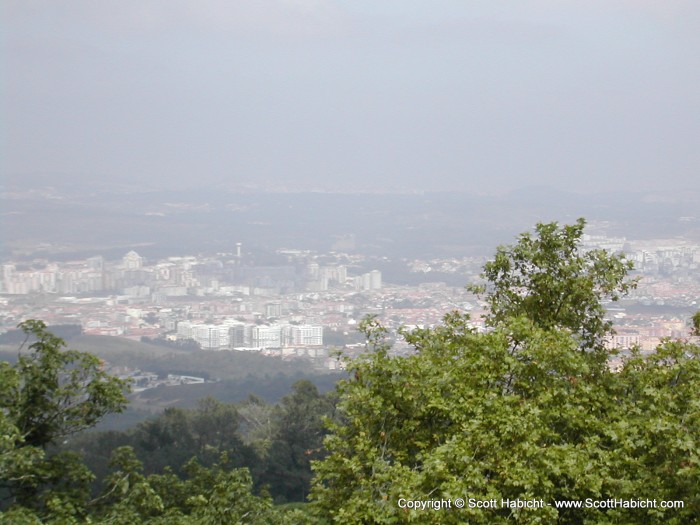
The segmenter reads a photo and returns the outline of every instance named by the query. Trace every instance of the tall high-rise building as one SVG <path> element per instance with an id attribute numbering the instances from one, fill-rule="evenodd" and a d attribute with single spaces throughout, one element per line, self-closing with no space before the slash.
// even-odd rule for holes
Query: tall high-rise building
<path id="1" fill-rule="evenodd" d="M 370 290 L 376 290 L 381 289 L 382 285 L 382 276 L 380 270 L 373 270 L 369 272 L 370 278 Z"/>
<path id="2" fill-rule="evenodd" d="M 0 287 L 0 291 L 8 293 L 12 286 L 12 280 L 16 267 L 10 264 L 4 264 L 2 267 L 2 282 Z"/>
<path id="3" fill-rule="evenodd" d="M 101 256 L 97 256 L 86 259 L 87 267 L 92 270 L 98 271 L 102 271 L 104 267 L 104 258 Z"/>
<path id="4" fill-rule="evenodd" d="M 354 278 L 354 285 L 357 290 L 377 290 L 381 289 L 382 285 L 382 281 L 381 272 L 378 270 L 373 270 L 373 271 L 363 274 Z"/>
<path id="5" fill-rule="evenodd" d="M 136 253 L 136 252 L 132 250 L 125 255 L 122 260 L 123 267 L 127 270 L 138 270 L 142 268 L 143 264 L 143 258 Z"/>

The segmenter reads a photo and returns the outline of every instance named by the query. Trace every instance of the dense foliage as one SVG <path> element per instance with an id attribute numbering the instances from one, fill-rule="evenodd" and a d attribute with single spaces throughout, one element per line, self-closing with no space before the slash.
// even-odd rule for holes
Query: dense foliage
<path id="1" fill-rule="evenodd" d="M 455 312 L 445 317 L 443 326 L 405 333 L 405 339 L 417 349 L 411 357 L 391 357 L 382 326 L 373 319 L 363 325 L 372 352 L 348 364 L 352 377 L 340 385 L 339 417 L 326 440 L 328 458 L 317 463 L 314 496 L 321 513 L 334 523 L 568 523 L 692 523 L 700 518 L 700 348 L 685 341 L 665 341 L 652 355 L 642 355 L 636 351 L 622 359 L 619 369 L 611 366 L 614 353 L 605 349 L 605 339 L 611 332 L 611 325 L 604 317 L 603 301 L 617 299 L 635 284 L 626 277 L 629 266 L 621 256 L 581 249 L 583 220 L 572 226 L 538 224 L 535 236 L 523 234 L 516 245 L 499 248 L 495 260 L 485 266 L 486 285 L 479 288 L 490 308 L 485 334 L 471 328 L 469 316 Z M 624 500 L 682 500 L 684 508 L 603 508 L 557 509 L 555 501 L 604 501 L 610 499 Z M 406 500 L 454 502 L 463 497 L 466 506 L 421 510 L 406 506 Z M 509 508 L 501 500 L 543 501 L 541 508 Z"/>
<path id="2" fill-rule="evenodd" d="M 255 397 L 239 405 L 222 403 L 212 398 L 202 398 L 195 409 L 171 408 L 127 431 L 113 431 L 83 434 L 62 448 L 78 453 L 99 481 L 106 478 L 110 471 L 111 452 L 120 447 L 129 447 L 137 458 L 145 475 L 161 474 L 167 471 L 183 479 L 188 478 L 188 465 L 193 458 L 204 468 L 212 468 L 225 455 L 227 468 L 247 468 L 257 491 L 264 487 L 276 503 L 305 501 L 310 488 L 311 472 L 310 460 L 321 457 L 322 440 L 325 434 L 324 419 L 332 414 L 333 406 L 332 395 L 321 395 L 315 385 L 306 379 L 293 384 L 291 393 L 276 406 L 270 405 Z"/>
<path id="3" fill-rule="evenodd" d="M 20 355 L 14 367 L 5 362 L 0 363 L 0 428 L 2 432 L 0 455 L 0 491 L 5 500 L 35 510 L 41 515 L 50 514 L 58 501 L 80 514 L 84 511 L 83 504 L 91 474 L 73 454 L 61 454 L 49 457 L 46 453 L 47 448 L 60 440 L 94 425 L 106 414 L 123 410 L 126 400 L 124 395 L 125 383 L 103 372 L 100 361 L 92 355 L 63 349 L 64 341 L 49 332 L 43 322 L 31 320 L 21 324 L 20 328 L 25 332 L 29 353 Z"/>
<path id="4" fill-rule="evenodd" d="M 90 354 L 64 349 L 65 342 L 49 332 L 41 321 L 27 321 L 20 326 L 26 332 L 29 353 L 21 351 L 16 364 L 3 363 L 0 367 L 0 523 L 14 524 L 29 523 L 149 523 L 160 524 L 199 523 L 303 523 L 307 519 L 302 509 L 274 507 L 273 502 L 305 501 L 311 478 L 310 460 L 319 456 L 324 432 L 323 418 L 331 415 L 333 394 L 321 396 L 314 384 L 304 380 L 297 382 L 278 406 L 271 406 L 256 398 L 237 406 L 204 397 L 194 410 L 172 408 L 126 432 L 108 432 L 73 435 L 94 425 L 104 415 L 124 409 L 126 383 L 102 372 L 100 360 Z"/>

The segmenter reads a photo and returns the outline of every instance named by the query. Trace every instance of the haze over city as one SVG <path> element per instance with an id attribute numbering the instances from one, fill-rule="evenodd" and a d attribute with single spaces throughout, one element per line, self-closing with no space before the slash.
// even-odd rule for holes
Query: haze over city
<path id="1" fill-rule="evenodd" d="M 305 1 L 230 2 L 212 0 L 203 2 L 3 2 L 3 185 L 19 182 L 59 186 L 65 182 L 83 184 L 108 181 L 148 189 L 220 188 L 229 189 L 355 191 L 401 191 L 460 190 L 476 194 L 496 194 L 533 186 L 575 192 L 699 190 L 700 151 L 700 35 L 700 5 L 690 1 L 525 2 Z"/>

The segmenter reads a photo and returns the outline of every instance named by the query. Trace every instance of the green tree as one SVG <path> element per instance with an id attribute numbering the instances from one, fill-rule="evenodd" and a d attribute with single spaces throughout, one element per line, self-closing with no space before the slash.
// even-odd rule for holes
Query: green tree
<path id="1" fill-rule="evenodd" d="M 692 325 L 691 335 L 696 336 L 700 336 L 700 310 L 693 315 L 693 316 L 691 321 Z"/>
<path id="2" fill-rule="evenodd" d="M 303 508 L 277 509 L 268 494 L 255 495 L 249 469 L 237 468 L 231 457 L 240 454 L 241 440 L 236 431 L 240 420 L 236 407 L 205 398 L 194 411 L 172 410 L 141 431 L 153 454 L 163 447 L 174 453 L 197 455 L 212 463 L 208 466 L 196 459 L 188 460 L 180 477 L 167 467 L 162 474 L 147 475 L 131 447 L 121 446 L 112 454 L 111 473 L 105 477 L 106 486 L 98 497 L 92 500 L 87 487 L 94 477 L 75 453 L 52 454 L 52 443 L 93 425 L 103 414 L 123 408 L 125 383 L 110 377 L 101 370 L 100 362 L 92 356 L 72 351 L 61 351 L 63 341 L 49 333 L 42 322 L 30 321 L 22 325 L 30 339 L 31 355 L 21 355 L 16 365 L 0 364 L 0 497 L 7 500 L 0 514 L 0 525 L 69 525 L 88 524 L 209 525 L 234 523 L 256 525 L 273 523 L 284 525 L 315 524 L 314 518 Z M 108 441 L 115 442 L 113 433 Z"/>
<path id="3" fill-rule="evenodd" d="M 238 411 L 241 417 L 243 430 L 246 437 L 246 442 L 254 446 L 257 452 L 261 453 L 268 448 L 273 438 L 274 431 L 272 421 L 273 417 L 274 407 L 255 395 L 249 395 L 247 399 L 238 406 Z"/>
<path id="4" fill-rule="evenodd" d="M 164 468 L 169 467 L 178 475 L 185 475 L 184 466 L 190 459 L 195 458 L 204 465 L 211 466 L 216 462 L 222 453 L 226 453 L 230 464 L 235 466 L 252 465 L 257 463 L 255 453 L 251 447 L 243 443 L 238 431 L 241 418 L 236 407 L 208 397 L 200 400 L 196 409 L 168 408 L 161 414 L 138 425 L 129 439 L 147 474 L 162 472 Z"/>
<path id="5" fill-rule="evenodd" d="M 0 479 L 6 484 L 18 483 L 28 477 L 27 473 L 33 469 L 34 464 L 44 458 L 44 451 L 39 448 L 25 446 L 24 438 L 13 420 L 9 416 L 6 406 L 10 403 L 13 393 L 18 389 L 19 377 L 15 370 L 6 362 L 1 362 L 0 367 L 0 401 L 3 408 L 0 412 Z"/>
<path id="6" fill-rule="evenodd" d="M 112 454 L 110 465 L 114 471 L 106 478 L 106 488 L 103 494 L 92 503 L 97 509 L 97 514 L 102 522 L 116 525 L 138 523 L 146 523 L 152 518 L 161 517 L 165 510 L 162 498 L 151 485 L 148 479 L 143 473 L 143 466 L 129 446 L 117 448 Z M 169 487 L 170 491 L 175 488 Z"/>
<path id="7" fill-rule="evenodd" d="M 292 509 L 288 512 L 273 507 L 271 499 L 267 495 L 257 496 L 253 493 L 253 482 L 247 469 L 230 468 L 226 454 L 222 454 L 218 462 L 210 467 L 204 467 L 193 459 L 186 465 L 187 477 L 183 479 L 170 473 L 146 476 L 142 472 L 142 465 L 129 447 L 121 447 L 115 451 L 112 462 L 114 472 L 109 478 L 103 495 L 99 498 L 100 508 L 93 517 L 93 522 L 117 525 L 137 523 L 147 525 L 215 525 L 239 524 L 243 525 L 296 524 L 313 523 L 311 516 L 298 509 Z"/>
<path id="8" fill-rule="evenodd" d="M 608 435 L 619 457 L 616 467 L 622 471 L 621 478 L 626 479 L 626 486 L 620 487 L 620 491 L 632 498 L 644 493 L 653 494 L 657 499 L 684 501 L 684 508 L 675 514 L 659 513 L 657 520 L 672 523 L 691 523 L 700 521 L 700 493 L 697 489 L 700 484 L 700 399 L 700 347 L 683 341 L 665 340 L 652 354 L 643 355 L 638 351 L 633 352 L 616 378 L 615 400 L 619 405 L 619 418 L 608 430 Z"/>
<path id="9" fill-rule="evenodd" d="M 333 404 L 328 396 L 321 395 L 315 385 L 307 380 L 300 380 L 293 385 L 291 394 L 283 398 L 280 404 L 273 413 L 272 440 L 265 456 L 265 468 L 260 477 L 261 483 L 267 485 L 278 501 L 305 501 L 309 491 L 312 476 L 311 460 L 320 458 L 325 431 L 324 419 L 332 414 Z"/>
<path id="10" fill-rule="evenodd" d="M 251 459 L 254 454 L 243 442 L 239 434 L 239 429 L 241 418 L 235 405 L 222 403 L 211 397 L 207 397 L 199 400 L 197 408 L 192 415 L 192 421 L 193 433 L 195 437 L 198 457 L 206 464 L 210 464 L 223 453 L 226 452 L 230 459 L 236 457 L 234 463 L 241 464 Z"/>
<path id="11" fill-rule="evenodd" d="M 83 512 L 91 475 L 73 454 L 48 455 L 47 448 L 58 441 L 92 426 L 106 414 L 122 411 L 126 404 L 125 391 L 128 384 L 103 372 L 101 362 L 93 355 L 72 350 L 64 350 L 65 342 L 48 331 L 43 321 L 29 320 L 18 325 L 26 334 L 29 353 L 21 351 L 16 364 L 0 363 L 0 425 L 4 426 L 1 447 L 0 466 L 3 470 L 0 485 L 8 496 L 4 506 L 15 504 L 37 509 L 40 514 L 57 514 L 59 507 L 69 512 Z"/>
<path id="12" fill-rule="evenodd" d="M 624 361 L 621 372 L 612 371 L 603 342 L 611 327 L 604 317 L 603 299 L 616 299 L 634 284 L 626 280 L 627 263 L 619 256 L 581 250 L 582 220 L 574 226 L 537 225 L 537 236 L 523 235 L 515 246 L 500 248 L 496 260 L 485 267 L 490 332 L 478 333 L 471 328 L 469 316 L 455 312 L 446 316 L 441 327 L 403 334 L 416 351 L 408 357 L 392 357 L 384 330 L 373 318 L 362 323 L 368 342 L 368 354 L 347 363 L 351 378 L 340 385 L 339 418 L 332 422 L 326 442 L 328 457 L 314 464 L 317 476 L 311 493 L 321 514 L 334 523 L 567 523 L 688 523 L 700 520 L 698 453 L 700 449 L 700 410 L 697 393 L 700 383 L 698 347 L 668 341 L 649 357 L 635 354 Z M 684 509 L 559 509 L 548 505 L 533 509 L 502 508 L 501 500 L 583 501 L 588 498 L 677 499 L 686 502 Z M 497 501 L 495 508 L 454 508 L 424 511 L 398 506 L 400 499 Z"/>
<path id="13" fill-rule="evenodd" d="M 534 235 L 523 232 L 515 245 L 498 247 L 494 260 L 485 264 L 482 276 L 488 284 L 468 287 L 476 292 L 486 293 L 485 299 L 490 310 L 486 320 L 489 326 L 495 327 L 509 324 L 512 319 L 521 316 L 530 320 L 535 326 L 545 329 L 569 329 L 578 337 L 582 349 L 600 349 L 613 324 L 605 318 L 604 300 L 616 301 L 636 286 L 636 281 L 628 280 L 627 275 L 634 265 L 622 255 L 610 255 L 604 250 L 582 250 L 581 242 L 586 220 L 580 218 L 575 224 L 561 227 L 556 223 L 537 224 Z"/>

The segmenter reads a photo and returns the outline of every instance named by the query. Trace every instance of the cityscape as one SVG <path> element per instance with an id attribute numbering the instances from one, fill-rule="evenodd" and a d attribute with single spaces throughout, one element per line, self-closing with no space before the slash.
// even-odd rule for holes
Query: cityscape
<path id="1" fill-rule="evenodd" d="M 415 284 L 395 283 L 378 269 L 364 270 L 382 262 L 381 258 L 337 251 L 322 253 L 298 249 L 279 249 L 276 253 L 285 264 L 253 265 L 243 243 L 236 243 L 235 252 L 210 255 L 186 255 L 150 260 L 131 250 L 118 260 L 108 260 L 101 256 L 62 262 L 40 259 L 2 264 L 0 327 L 7 332 L 26 318 L 42 318 L 50 325 L 79 324 L 86 334 L 121 337 L 139 341 L 158 341 L 181 345 L 194 342 L 197 349 L 257 352 L 286 359 L 307 358 L 318 368 L 333 369 L 343 365 L 336 356 L 339 350 L 351 356 L 363 351 L 364 343 L 357 325 L 365 316 L 375 316 L 390 332 L 396 354 L 409 350 L 402 342 L 400 329 L 437 326 L 445 314 L 455 310 L 469 313 L 474 327 L 483 331 L 484 303 L 462 286 L 449 285 L 439 279 L 446 275 L 462 280 L 464 285 L 479 282 L 480 270 L 488 258 L 483 256 L 401 260 L 401 264 L 417 278 Z M 616 330 L 608 346 L 625 350 L 635 346 L 650 352 L 663 338 L 688 336 L 688 322 L 700 299 L 700 244 L 682 239 L 637 240 L 599 234 L 604 225 L 594 225 L 596 233 L 583 236 L 584 248 L 621 252 L 634 263 L 633 277 L 637 279 L 637 287 L 622 301 L 607 305 Z"/>

